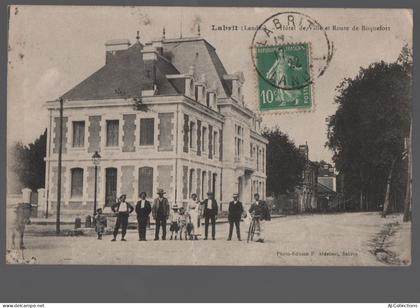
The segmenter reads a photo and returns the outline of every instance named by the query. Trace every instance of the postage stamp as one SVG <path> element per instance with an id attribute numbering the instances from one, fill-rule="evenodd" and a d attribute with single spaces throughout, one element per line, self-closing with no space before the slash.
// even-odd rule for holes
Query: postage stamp
<path id="1" fill-rule="evenodd" d="M 301 43 L 297 44 L 285 44 L 273 46 L 258 46 L 256 49 L 256 63 L 259 76 L 258 87 L 259 85 L 259 107 L 260 111 L 278 109 L 305 108 L 312 108 L 312 84 L 311 80 L 310 47 L 310 43 Z"/>
<path id="2" fill-rule="evenodd" d="M 285 114 L 296 112 L 313 112 L 316 108 L 315 88 L 317 80 L 324 75 L 330 64 L 334 53 L 334 46 L 327 34 L 326 27 L 320 24 L 317 20 L 302 12 L 289 11 L 277 13 L 269 17 L 260 24 L 254 34 L 251 44 L 251 53 L 256 75 L 256 82 L 255 86 L 258 93 L 258 109 L 262 112 L 278 113 Z"/>

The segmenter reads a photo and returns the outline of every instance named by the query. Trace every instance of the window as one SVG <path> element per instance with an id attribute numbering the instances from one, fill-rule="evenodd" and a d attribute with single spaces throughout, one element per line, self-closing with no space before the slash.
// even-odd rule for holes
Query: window
<path id="1" fill-rule="evenodd" d="M 191 120 L 190 124 L 190 128 L 189 126 L 190 132 L 190 141 L 189 139 L 190 144 L 190 148 L 195 148 L 196 143 L 197 143 L 196 139 L 196 135 L 195 122 L 192 122 Z"/>
<path id="2" fill-rule="evenodd" d="M 207 192 L 209 191 L 207 190 L 206 192 L 205 184 L 206 186 L 207 178 L 207 173 L 206 171 L 202 171 L 202 176 L 201 181 L 202 179 L 201 188 L 202 188 L 201 191 L 201 199 L 204 200 Z"/>
<path id="3" fill-rule="evenodd" d="M 262 171 L 265 172 L 265 151 L 263 147 L 262 152 Z"/>
<path id="4" fill-rule="evenodd" d="M 190 197 L 192 193 L 195 193 L 194 188 L 195 179 L 194 177 L 195 171 L 194 169 L 190 169 L 189 178 L 189 195 Z"/>
<path id="5" fill-rule="evenodd" d="M 118 146 L 119 140 L 119 120 L 107 120 L 106 123 L 106 146 Z"/>
<path id="6" fill-rule="evenodd" d="M 257 171 L 261 170 L 260 169 L 261 153 L 261 148 L 260 150 L 258 146 L 257 148 Z"/>
<path id="7" fill-rule="evenodd" d="M 209 92 L 207 92 L 206 95 L 206 106 L 209 107 L 211 106 L 211 95 L 213 95 Z"/>
<path id="8" fill-rule="evenodd" d="M 213 136 L 213 155 L 216 156 L 218 152 L 218 132 L 216 131 L 214 131 Z"/>
<path id="9" fill-rule="evenodd" d="M 207 127 L 203 127 L 202 130 L 202 152 L 206 152 L 206 146 L 208 138 L 207 129 Z"/>
<path id="10" fill-rule="evenodd" d="M 195 87 L 195 100 L 198 101 L 199 99 L 199 87 L 197 84 Z"/>
<path id="11" fill-rule="evenodd" d="M 240 158 L 243 154 L 244 140 L 244 128 L 239 125 L 235 125 L 235 135 L 236 133 L 235 140 L 235 154 L 236 158 Z"/>
<path id="12" fill-rule="evenodd" d="M 73 147 L 84 147 L 85 126 L 85 122 L 83 121 L 76 121 L 74 122 L 73 123 Z"/>
<path id="13" fill-rule="evenodd" d="M 83 169 L 81 168 L 74 168 L 72 169 L 71 170 L 71 197 L 82 197 L 83 195 Z"/>
<path id="14" fill-rule="evenodd" d="M 146 145 L 144 146 L 150 145 L 154 145 L 154 118 L 142 118 L 144 119 L 140 119 L 140 145 Z"/>
<path id="15" fill-rule="evenodd" d="M 147 197 L 151 198 L 153 195 L 153 168 L 151 167 L 140 167 L 139 170 L 138 192 L 140 194 L 141 192 L 145 192 L 147 196 Z"/>

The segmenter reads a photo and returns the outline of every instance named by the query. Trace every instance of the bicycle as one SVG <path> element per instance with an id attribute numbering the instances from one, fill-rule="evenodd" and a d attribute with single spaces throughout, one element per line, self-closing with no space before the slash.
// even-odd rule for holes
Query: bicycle
<path id="1" fill-rule="evenodd" d="M 253 239 L 254 236 L 257 223 L 259 221 L 260 217 L 259 215 L 254 215 L 256 216 L 252 216 L 252 219 L 249 228 L 247 240 L 247 243 L 249 243 L 250 239 L 252 243 Z"/>

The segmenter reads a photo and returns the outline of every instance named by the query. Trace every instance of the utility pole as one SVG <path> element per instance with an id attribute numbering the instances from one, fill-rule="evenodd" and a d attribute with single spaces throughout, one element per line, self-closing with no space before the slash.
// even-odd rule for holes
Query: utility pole
<path id="1" fill-rule="evenodd" d="M 63 99 L 64 98 L 60 97 L 59 101 L 60 103 L 60 107 L 59 112 L 60 114 L 59 119 L 59 142 L 58 163 L 58 172 L 57 193 L 57 198 L 56 219 L 56 234 L 59 235 L 60 233 L 60 219 L 61 197 L 61 179 L 62 171 L 61 173 L 62 167 L 62 147 L 63 135 L 62 137 L 63 131 Z"/>

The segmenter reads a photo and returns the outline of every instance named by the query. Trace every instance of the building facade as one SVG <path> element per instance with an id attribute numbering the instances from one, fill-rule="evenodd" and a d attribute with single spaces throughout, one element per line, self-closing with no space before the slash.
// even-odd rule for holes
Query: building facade
<path id="1" fill-rule="evenodd" d="M 302 178 L 302 185 L 296 189 L 298 200 L 298 212 L 311 212 L 317 210 L 317 168 L 315 164 L 309 160 L 309 148 L 307 144 L 303 145 L 299 145 L 299 151 L 305 159 L 305 167 L 303 171 Z"/>
<path id="2" fill-rule="evenodd" d="M 335 192 L 337 191 L 337 184 L 335 168 L 330 164 L 326 163 L 325 164 L 321 164 L 318 171 L 318 182 L 323 185 L 327 187 L 331 190 Z"/>
<path id="3" fill-rule="evenodd" d="M 141 191 L 145 191 L 149 199 L 155 198 L 158 187 L 164 189 L 171 203 L 185 204 L 192 193 L 197 193 L 200 199 L 205 199 L 208 191 L 213 191 L 221 209 L 225 211 L 233 193 L 237 191 L 245 205 L 249 205 L 255 192 L 265 197 L 266 177 L 266 139 L 262 137 L 260 130 L 260 120 L 255 113 L 246 107 L 242 93 L 244 79 L 242 73 L 228 74 L 213 47 L 201 37 L 194 38 L 162 39 L 142 44 L 139 39 L 132 46 L 128 40 L 116 40 L 105 43 L 105 65 L 64 95 L 61 186 L 62 207 L 66 212 L 88 213 L 92 212 L 95 192 L 95 168 L 92 162 L 92 155 L 97 151 L 101 157 L 97 170 L 97 207 L 110 206 L 120 194 L 126 194 L 129 202 L 136 202 Z M 46 103 L 49 114 L 49 122 L 46 163 L 46 198 L 50 211 L 55 210 L 57 195 L 59 135 L 59 101 L 51 101 Z"/>

